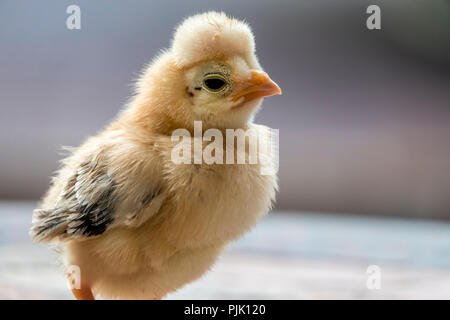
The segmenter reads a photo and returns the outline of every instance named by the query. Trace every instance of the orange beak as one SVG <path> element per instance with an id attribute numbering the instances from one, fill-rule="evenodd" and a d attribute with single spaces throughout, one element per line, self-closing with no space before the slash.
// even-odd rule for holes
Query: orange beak
<path id="1" fill-rule="evenodd" d="M 243 101 L 249 101 L 255 99 L 271 96 L 278 94 L 283 94 L 280 88 L 274 81 L 270 79 L 267 73 L 259 71 L 252 70 L 250 79 L 248 81 L 248 86 L 243 89 L 234 95 L 232 99 L 234 101 L 236 101 L 242 97 L 246 99 Z"/>

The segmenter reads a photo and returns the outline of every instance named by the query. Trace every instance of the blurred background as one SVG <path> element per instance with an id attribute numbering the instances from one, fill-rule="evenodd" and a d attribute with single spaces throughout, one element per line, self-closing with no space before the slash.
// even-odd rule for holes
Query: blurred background
<path id="1" fill-rule="evenodd" d="M 60 146 L 76 146 L 107 124 L 122 107 L 131 93 L 130 84 L 137 74 L 161 49 L 169 46 L 174 27 L 185 17 L 206 10 L 222 10 L 249 23 L 255 32 L 258 53 L 262 65 L 283 89 L 283 96 L 266 100 L 255 121 L 280 130 L 280 190 L 277 209 L 305 210 L 450 219 L 450 2 L 444 0 L 420 1 L 316 1 L 191 1 L 187 2 L 153 1 L 76 1 L 82 12 L 82 30 L 67 30 L 65 9 L 75 1 L 0 1 L 0 107 L 0 199 L 38 199 L 48 187 L 49 177 L 58 166 Z M 381 6 L 382 30 L 366 29 L 366 6 L 377 3 Z"/>
<path id="2" fill-rule="evenodd" d="M 283 90 L 283 95 L 266 100 L 256 118 L 256 122 L 280 129 L 280 187 L 274 217 L 264 221 L 262 227 L 236 245 L 222 266 L 226 276 L 240 253 L 259 252 L 263 260 L 275 253 L 283 269 L 295 257 L 302 266 L 311 266 L 310 271 L 323 270 L 329 279 L 343 279 L 333 273 L 331 264 L 341 257 L 347 272 L 355 267 L 364 279 L 367 263 L 389 261 L 405 265 L 440 269 L 443 275 L 430 271 L 436 283 L 430 287 L 442 286 L 437 297 L 449 297 L 450 229 L 447 222 L 450 217 L 450 1 L 311 0 L 193 1 L 68 1 L 56 0 L 26 1 L 0 0 L 0 208 L 0 243 L 4 244 L 3 265 L 11 272 L 18 272 L 22 257 L 11 243 L 21 243 L 28 259 L 35 259 L 26 233 L 34 203 L 45 191 L 61 157 L 61 146 L 77 146 L 112 120 L 132 93 L 131 83 L 145 64 L 169 44 L 174 27 L 189 15 L 209 10 L 219 10 L 247 21 L 252 27 L 261 64 Z M 313 281 L 310 290 L 285 295 L 293 287 L 290 280 L 266 298 L 341 297 L 343 284 L 332 286 L 319 275 L 325 287 L 315 296 L 308 293 L 318 291 Z M 21 297 L 30 280 L 19 273 L 18 278 L 4 276 L 3 297 Z M 68 30 L 66 9 L 71 3 L 81 7 L 81 30 Z M 381 30 L 368 30 L 366 9 L 371 3 L 381 7 Z M 369 297 L 363 280 L 354 291 L 350 286 L 343 297 Z M 255 297 L 254 293 L 215 293 L 200 297 Z M 49 260 L 37 253 L 35 264 L 40 265 Z M 62 297 L 54 293 L 27 297 Z M 402 297 L 408 290 L 382 298 Z M 13 289 L 22 280 L 23 289 Z M 2 295 L 2 281 L 0 276 L 0 299 Z M 415 292 L 429 292 L 420 287 Z M 299 288 L 306 283 L 299 280 Z"/>

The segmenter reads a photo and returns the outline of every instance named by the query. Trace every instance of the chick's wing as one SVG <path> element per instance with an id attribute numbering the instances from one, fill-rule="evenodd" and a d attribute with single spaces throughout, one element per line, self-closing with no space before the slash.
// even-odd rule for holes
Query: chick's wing
<path id="1" fill-rule="evenodd" d="M 154 187 L 140 195 L 133 195 L 132 200 L 128 199 L 122 179 L 116 180 L 110 166 L 110 161 L 101 151 L 86 160 L 81 162 L 67 179 L 63 188 L 57 199 L 54 207 L 49 209 L 36 209 L 33 213 L 33 224 L 30 234 L 35 241 L 45 242 L 57 238 L 61 240 L 65 239 L 86 238 L 101 235 L 109 228 L 120 225 L 130 227 L 135 227 L 139 225 L 158 210 L 162 200 L 159 187 Z"/>

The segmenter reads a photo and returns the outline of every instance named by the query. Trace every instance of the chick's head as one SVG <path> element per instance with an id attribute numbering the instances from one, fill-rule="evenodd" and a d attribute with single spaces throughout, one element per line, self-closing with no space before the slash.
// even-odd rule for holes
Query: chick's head
<path id="1" fill-rule="evenodd" d="M 254 38 L 251 30 L 247 24 L 241 21 L 228 17 L 223 13 L 210 12 L 189 17 L 176 29 L 171 48 L 160 56 L 148 69 L 140 81 L 141 91 L 147 91 L 149 99 L 153 101 L 157 112 L 165 115 L 173 123 L 180 127 L 191 127 L 195 120 L 202 121 L 204 128 L 210 127 L 221 128 L 236 128 L 245 126 L 250 120 L 264 97 L 281 94 L 281 90 L 262 69 L 256 56 Z"/>

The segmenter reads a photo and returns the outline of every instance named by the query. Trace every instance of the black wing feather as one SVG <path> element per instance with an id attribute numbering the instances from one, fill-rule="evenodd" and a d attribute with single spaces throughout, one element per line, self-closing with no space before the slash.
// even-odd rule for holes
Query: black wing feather
<path id="1" fill-rule="evenodd" d="M 33 226 L 31 230 L 31 235 L 34 240 L 39 241 L 47 241 L 56 238 L 82 238 L 100 235 L 106 231 L 108 227 L 114 222 L 114 214 L 117 203 L 117 187 L 110 175 L 105 165 L 101 165 L 100 160 L 96 159 L 95 160 L 82 163 L 67 183 L 63 191 L 60 195 L 54 208 L 50 209 L 38 209 L 34 211 L 33 218 Z"/>

